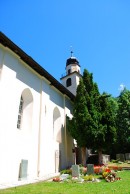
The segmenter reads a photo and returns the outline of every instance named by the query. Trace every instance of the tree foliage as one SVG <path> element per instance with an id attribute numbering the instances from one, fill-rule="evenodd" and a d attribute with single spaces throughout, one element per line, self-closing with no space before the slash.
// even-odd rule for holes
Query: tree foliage
<path id="1" fill-rule="evenodd" d="M 114 116 L 112 109 L 112 104 L 110 99 L 110 95 L 103 93 L 102 96 L 99 92 L 98 85 L 93 81 L 93 77 L 92 73 L 90 73 L 85 69 L 83 74 L 83 78 L 81 79 L 79 84 L 77 88 L 77 92 L 76 97 L 74 103 L 73 116 L 72 120 L 68 119 L 68 129 L 73 138 L 76 139 L 77 143 L 80 147 L 94 148 L 102 150 L 102 148 L 105 148 L 113 142 L 115 138 L 116 132 Z"/>
<path id="2" fill-rule="evenodd" d="M 77 144 L 81 147 L 86 147 L 87 143 L 86 140 L 88 136 L 88 126 L 90 122 L 91 124 L 91 116 L 88 111 L 87 106 L 85 95 L 85 88 L 83 82 L 83 80 L 81 79 L 77 89 L 77 93 L 74 104 L 73 114 L 73 118 L 70 120 L 68 117 L 68 128 L 70 133 L 75 140 L 76 138 Z"/>
<path id="3" fill-rule="evenodd" d="M 121 93 L 117 100 L 118 102 L 118 107 L 116 123 L 117 125 L 117 137 L 118 151 L 123 152 L 121 153 L 129 152 L 130 146 L 130 91 L 129 91 L 125 88 Z"/>
<path id="4" fill-rule="evenodd" d="M 105 93 L 103 93 L 100 97 L 99 102 L 100 100 L 100 106 L 101 120 L 99 122 L 99 126 L 98 135 L 96 139 L 95 138 L 96 144 L 97 144 L 99 149 L 102 148 L 105 150 L 110 150 L 110 149 L 112 145 L 116 140 L 116 129 L 115 116 L 115 112 L 113 110 L 113 105 L 112 101 L 111 96 Z"/>

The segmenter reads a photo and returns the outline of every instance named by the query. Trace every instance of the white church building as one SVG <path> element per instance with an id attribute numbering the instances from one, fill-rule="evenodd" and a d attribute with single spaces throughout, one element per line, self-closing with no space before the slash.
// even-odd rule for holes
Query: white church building
<path id="1" fill-rule="evenodd" d="M 66 75 L 62 76 L 61 81 L 62 83 L 59 82 L 42 67 L 7 37 L 2 33 L 0 31 L 0 184 L 9 183 L 24 180 L 24 179 L 31 180 L 35 179 L 38 177 L 43 177 L 47 178 L 52 176 L 61 170 L 71 166 L 75 161 L 74 153 L 72 151 L 74 147 L 74 141 L 68 132 L 66 125 L 66 115 L 72 118 L 73 104 L 78 83 L 81 76 L 79 63 L 77 59 L 71 55 L 69 59 L 66 62 Z"/>

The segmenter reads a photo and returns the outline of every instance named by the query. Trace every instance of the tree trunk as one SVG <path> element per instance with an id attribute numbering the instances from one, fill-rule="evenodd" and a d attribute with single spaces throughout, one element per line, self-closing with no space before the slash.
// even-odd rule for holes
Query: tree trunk
<path id="1" fill-rule="evenodd" d="M 85 166 L 86 166 L 86 147 L 81 147 L 82 160 L 82 165 Z"/>
<path id="2" fill-rule="evenodd" d="M 102 157 L 102 149 L 100 149 L 102 148 L 98 149 L 98 161 L 99 165 L 103 164 Z"/>

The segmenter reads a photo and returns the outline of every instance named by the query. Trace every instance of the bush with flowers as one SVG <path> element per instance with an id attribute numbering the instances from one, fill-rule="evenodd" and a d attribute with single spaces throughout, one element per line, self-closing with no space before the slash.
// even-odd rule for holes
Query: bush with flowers
<path id="1" fill-rule="evenodd" d="M 53 180 L 55 182 L 60 182 L 61 181 L 60 177 L 54 177 Z"/>
<path id="2" fill-rule="evenodd" d="M 121 180 L 121 178 L 119 177 L 117 177 L 117 173 L 113 170 L 111 170 L 111 169 L 107 167 L 103 169 L 102 175 L 104 179 L 108 182 L 113 182 L 117 180 Z"/>
<path id="3" fill-rule="evenodd" d="M 109 174 L 111 173 L 111 170 L 107 167 L 105 168 L 103 168 L 102 175 L 104 178 Z"/>
<path id="4" fill-rule="evenodd" d="M 80 166 L 80 174 L 82 175 L 86 175 L 87 173 L 87 167 Z"/>
<path id="5" fill-rule="evenodd" d="M 101 174 L 102 174 L 102 167 L 104 166 L 99 166 L 101 165 L 97 166 L 94 166 L 94 173 L 98 175 Z"/>

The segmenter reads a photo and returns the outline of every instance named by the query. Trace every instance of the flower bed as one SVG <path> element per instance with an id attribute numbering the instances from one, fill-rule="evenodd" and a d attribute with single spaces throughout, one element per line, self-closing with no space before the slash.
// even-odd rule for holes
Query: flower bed
<path id="1" fill-rule="evenodd" d="M 60 177 L 54 177 L 53 180 L 55 182 L 60 182 L 61 181 Z"/>
<path id="2" fill-rule="evenodd" d="M 71 182 L 85 182 L 89 181 L 94 182 L 101 182 L 94 176 L 97 175 L 102 175 L 100 176 L 108 182 L 113 182 L 118 180 L 122 180 L 121 179 L 120 177 L 117 177 L 117 171 L 122 170 L 122 167 L 116 166 L 112 166 L 108 167 L 108 166 L 103 165 L 101 166 L 94 166 L 94 174 L 92 175 L 88 175 L 87 172 L 87 167 L 80 166 L 80 173 L 79 177 L 72 177 L 72 168 L 61 171 L 61 176 L 53 178 L 53 181 L 56 182 L 64 181 Z"/>
<path id="3" fill-rule="evenodd" d="M 109 166 L 110 169 L 116 171 L 121 171 L 122 169 L 122 167 L 120 166 Z"/>
<path id="4" fill-rule="evenodd" d="M 102 174 L 103 178 L 108 182 L 113 182 L 118 180 L 122 180 L 121 179 L 120 177 L 117 177 L 117 175 L 116 171 L 107 167 L 108 168 L 104 168 Z M 117 168 L 116 169 L 117 171 Z"/>

